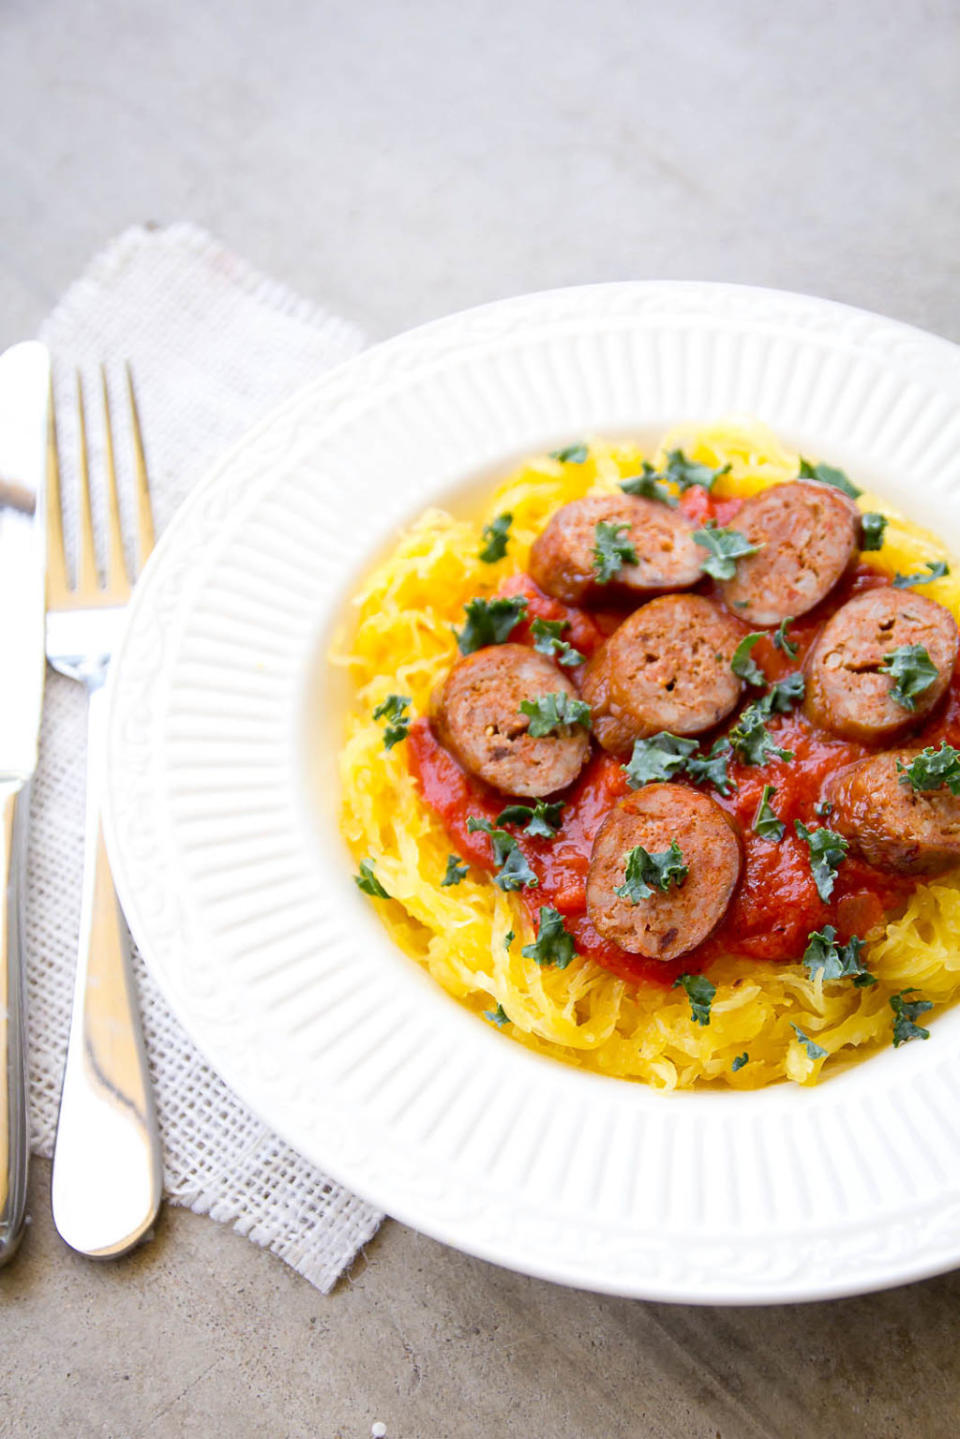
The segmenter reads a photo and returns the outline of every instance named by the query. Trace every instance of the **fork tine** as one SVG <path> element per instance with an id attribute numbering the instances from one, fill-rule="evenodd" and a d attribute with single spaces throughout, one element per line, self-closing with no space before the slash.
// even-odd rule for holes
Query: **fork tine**
<path id="1" fill-rule="evenodd" d="M 47 601 L 49 606 L 58 607 L 64 604 L 69 594 L 69 585 L 63 527 L 59 456 L 52 374 L 49 389 L 45 506 L 46 557 L 47 569 Z"/>
<path id="2" fill-rule="evenodd" d="M 80 484 L 80 549 L 78 567 L 78 591 L 85 594 L 99 591 L 99 581 L 94 540 L 91 502 L 83 382 L 78 370 L 77 377 L 78 432 Z"/>
<path id="3" fill-rule="evenodd" d="M 106 576 L 108 589 L 117 592 L 129 590 L 129 580 L 124 555 L 119 505 L 109 393 L 105 369 L 101 364 L 100 369 L 104 419 L 105 447 L 105 460 L 107 480 L 107 510 L 108 552 Z"/>
<path id="4" fill-rule="evenodd" d="M 127 362 L 126 371 L 134 445 L 138 544 L 138 573 L 144 566 L 154 546 L 155 540 L 154 524 L 150 499 L 149 484 L 140 419 L 131 369 Z"/>

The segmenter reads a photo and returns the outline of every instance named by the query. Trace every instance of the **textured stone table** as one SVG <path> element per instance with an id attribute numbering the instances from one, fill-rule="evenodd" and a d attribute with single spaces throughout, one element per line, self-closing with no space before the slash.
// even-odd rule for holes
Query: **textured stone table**
<path id="1" fill-rule="evenodd" d="M 618 278 L 709 277 L 804 290 L 879 310 L 959 340 L 960 10 L 949 4 L 798 3 L 523 0 L 502 7 L 473 0 L 274 0 L 268 5 L 107 0 L 6 0 L 0 18 L 0 346 L 28 334 L 103 240 L 132 221 L 191 218 L 297 289 L 356 319 L 376 338 L 459 307 L 538 287 Z M 863 1299 L 797 1308 L 700 1310 L 598 1298 L 508 1274 L 389 1223 L 333 1295 L 323 1298 L 276 1260 L 207 1220 L 168 1211 L 152 1246 L 113 1267 L 91 1266 L 62 1248 L 48 1221 L 49 1167 L 34 1165 L 31 1228 L 18 1263 L 0 1276 L 0 1436 L 202 1436 L 363 1439 L 380 1419 L 391 1439 L 497 1439 L 506 1433 L 560 1439 L 955 1435 L 960 1397 L 960 1274 Z"/>

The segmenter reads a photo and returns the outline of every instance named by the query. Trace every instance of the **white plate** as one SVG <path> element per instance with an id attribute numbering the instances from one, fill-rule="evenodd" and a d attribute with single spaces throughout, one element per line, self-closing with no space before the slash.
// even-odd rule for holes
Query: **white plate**
<path id="1" fill-rule="evenodd" d="M 960 352 L 950 344 L 887 320 L 810 298 L 724 285 L 617 284 L 534 295 L 456 315 L 371 350 L 302 390 L 251 434 L 206 478 L 171 526 L 136 592 L 126 641 L 113 664 L 108 811 L 109 846 L 122 902 L 150 968 L 191 1037 L 250 1107 L 317 1165 L 419 1230 L 501 1264 L 583 1288 L 686 1302 L 768 1302 L 846 1294 L 909 1280 L 960 1264 L 960 1010 L 935 1019 L 931 1041 L 883 1053 L 809 1090 L 786 1085 L 762 1092 L 664 1095 L 574 1070 L 529 1053 L 459 1007 L 387 941 L 338 835 L 334 764 L 343 700 L 322 659 L 328 635 L 358 577 L 406 519 L 507 459 L 590 433 L 656 435 L 675 422 L 741 414 L 766 420 L 789 444 L 843 466 L 960 548 Z"/>

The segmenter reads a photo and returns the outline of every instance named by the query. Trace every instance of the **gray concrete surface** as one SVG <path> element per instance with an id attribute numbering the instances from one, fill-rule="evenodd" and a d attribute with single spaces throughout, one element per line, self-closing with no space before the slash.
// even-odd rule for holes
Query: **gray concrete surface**
<path id="1" fill-rule="evenodd" d="M 191 0 L 0 0 L 0 346 L 29 333 L 97 247 L 130 221 L 194 219 L 262 267 L 382 336 L 461 306 L 548 285 L 630 277 L 702 277 L 803 289 L 872 308 L 960 339 L 960 11 L 955 0 L 799 0 L 788 6 L 721 0 L 520 0 L 504 5 L 476 0 Z M 0 1276 L 0 1434 L 16 1436 L 253 1436 L 361 1439 L 380 1418 L 392 1439 L 485 1439 L 506 1434 L 565 1439 L 954 1435 L 960 1427 L 960 1276 L 949 1276 L 888 1294 L 798 1309 L 702 1311 L 597 1298 L 508 1274 L 388 1224 L 334 1295 L 322 1298 L 275 1259 L 209 1221 L 171 1211 L 150 1248 L 115 1267 L 94 1267 L 63 1250 L 49 1227 L 47 1166 L 34 1168 L 31 1230 L 19 1263 Z"/>

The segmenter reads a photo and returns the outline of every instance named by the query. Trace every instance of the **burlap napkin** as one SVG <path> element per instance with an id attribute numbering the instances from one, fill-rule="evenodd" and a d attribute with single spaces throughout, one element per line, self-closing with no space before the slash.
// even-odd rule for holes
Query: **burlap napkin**
<path id="1" fill-rule="evenodd" d="M 180 224 L 161 229 L 132 228 L 116 239 L 73 286 L 43 326 L 39 337 L 51 348 L 57 376 L 61 448 L 67 473 L 74 434 L 74 368 L 86 376 L 94 468 L 101 435 L 95 402 L 101 361 L 116 384 L 114 405 L 120 461 L 127 453 L 120 383 L 124 359 L 134 366 L 159 532 L 212 460 L 300 384 L 363 347 L 360 331 L 268 280 L 194 226 Z M 284 1259 L 326 1292 L 383 1216 L 325 1177 L 262 1125 L 209 1068 L 178 1025 L 135 952 L 134 962 L 164 1148 L 166 1197 L 227 1223 Z M 46 1157 L 52 1150 L 68 1027 L 79 918 L 84 804 L 85 701 L 80 686 L 48 674 L 39 769 L 33 795 L 26 920 L 33 1149 Z"/>

